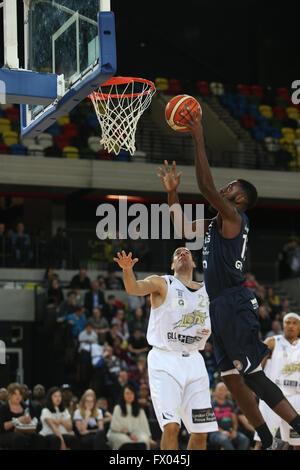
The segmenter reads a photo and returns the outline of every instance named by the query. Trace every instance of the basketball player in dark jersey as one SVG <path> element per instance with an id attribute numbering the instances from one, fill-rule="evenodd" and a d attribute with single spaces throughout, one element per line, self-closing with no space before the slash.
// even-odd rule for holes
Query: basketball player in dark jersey
<path id="1" fill-rule="evenodd" d="M 279 387 L 266 377 L 260 365 L 263 358 L 271 352 L 259 338 L 258 304 L 254 294 L 243 286 L 245 279 L 242 272 L 246 254 L 249 229 L 249 223 L 245 211 L 255 205 L 257 198 L 257 191 L 251 183 L 241 179 L 234 180 L 219 191 L 215 188 L 205 150 L 201 115 L 194 117 L 189 112 L 187 126 L 194 141 L 196 175 L 199 188 L 202 194 L 218 214 L 214 219 L 192 222 L 193 231 L 203 228 L 205 235 L 203 250 L 203 269 L 205 286 L 210 299 L 210 311 L 214 349 L 218 366 L 224 381 L 236 400 L 237 404 L 254 427 L 259 435 L 264 449 L 277 450 L 284 450 L 288 448 L 288 444 L 273 437 L 260 412 L 252 391 L 265 402 L 300 435 L 300 417 L 284 396 Z M 176 190 L 180 180 L 181 173 L 175 174 L 175 161 L 171 170 L 165 160 L 165 171 L 161 167 L 158 176 L 162 181 L 168 193 L 168 202 L 170 206 L 179 202 Z M 172 213 L 170 214 L 175 225 L 174 217 Z M 182 229 L 186 227 L 182 223 Z"/>

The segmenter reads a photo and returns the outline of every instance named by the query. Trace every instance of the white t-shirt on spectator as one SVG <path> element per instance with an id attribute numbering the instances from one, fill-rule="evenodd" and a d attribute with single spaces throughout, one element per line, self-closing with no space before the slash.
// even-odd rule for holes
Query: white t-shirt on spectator
<path id="1" fill-rule="evenodd" d="M 89 418 L 87 428 L 90 429 L 98 428 L 98 421 L 99 421 L 103 419 L 103 415 L 102 410 L 98 409 L 98 414 L 97 418 L 91 417 Z M 74 413 L 73 417 L 73 421 L 77 421 L 76 420 L 83 422 L 84 421 L 84 417 L 82 417 L 82 416 L 79 409 L 77 409 Z"/>
<path id="2" fill-rule="evenodd" d="M 89 335 L 86 330 L 84 330 L 79 334 L 78 338 L 79 344 L 80 342 L 79 348 L 79 352 L 81 352 L 83 350 L 90 352 L 91 350 L 91 344 L 97 344 L 98 342 L 98 336 L 96 332 L 94 331 L 92 331 Z"/>
<path id="3" fill-rule="evenodd" d="M 39 434 L 43 435 L 44 436 L 49 435 L 54 433 L 53 429 L 46 423 L 45 419 L 49 418 L 56 419 L 61 419 L 66 420 L 71 419 L 71 416 L 68 410 L 66 408 L 63 412 L 59 411 L 58 407 L 55 408 L 56 412 L 55 413 L 51 412 L 48 408 L 43 408 L 40 419 L 42 424 L 42 428 Z M 64 426 L 60 424 L 58 427 L 61 434 L 74 434 L 73 431 L 68 431 Z"/>

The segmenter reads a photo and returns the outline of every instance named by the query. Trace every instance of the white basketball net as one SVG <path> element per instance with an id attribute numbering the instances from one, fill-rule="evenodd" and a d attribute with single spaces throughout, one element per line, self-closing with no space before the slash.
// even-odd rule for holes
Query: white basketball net
<path id="1" fill-rule="evenodd" d="M 90 98 L 94 106 L 101 129 L 102 135 L 100 142 L 108 152 L 118 155 L 121 149 L 129 151 L 130 155 L 133 155 L 136 149 L 135 144 L 135 136 L 137 123 L 140 117 L 150 104 L 152 97 L 155 92 L 155 87 L 148 81 L 139 82 L 132 78 L 132 81 L 120 84 L 113 84 L 109 85 L 103 84 L 99 87 L 98 91 L 91 94 Z"/>

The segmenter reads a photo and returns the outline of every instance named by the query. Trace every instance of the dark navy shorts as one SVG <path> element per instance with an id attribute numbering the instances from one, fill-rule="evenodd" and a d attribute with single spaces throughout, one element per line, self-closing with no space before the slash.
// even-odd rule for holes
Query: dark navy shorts
<path id="1" fill-rule="evenodd" d="M 227 371 L 235 368 L 242 375 L 249 373 L 258 367 L 265 356 L 270 353 L 269 348 L 260 340 L 259 336 L 260 326 L 258 314 L 258 304 L 255 295 L 248 289 L 241 286 L 226 289 L 216 298 L 210 302 L 210 313 L 214 351 L 219 371 Z"/>

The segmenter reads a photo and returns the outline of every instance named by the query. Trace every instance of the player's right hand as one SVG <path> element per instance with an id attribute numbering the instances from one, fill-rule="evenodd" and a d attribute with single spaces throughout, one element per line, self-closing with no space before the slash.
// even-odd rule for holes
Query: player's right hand
<path id="1" fill-rule="evenodd" d="M 160 173 L 157 174 L 158 178 L 162 180 L 165 189 L 168 193 L 176 190 L 176 189 L 180 183 L 180 178 L 182 174 L 182 172 L 178 172 L 176 176 L 175 173 L 176 167 L 176 163 L 174 160 L 172 164 L 172 169 L 170 170 L 167 160 L 164 161 L 165 169 L 164 171 L 161 167 L 159 167 Z"/>
<path id="2" fill-rule="evenodd" d="M 114 256 L 113 260 L 117 262 L 120 267 L 124 270 L 125 269 L 131 269 L 135 264 L 138 260 L 138 258 L 132 259 L 132 255 L 131 251 L 128 255 L 128 257 L 123 249 L 121 256 L 120 252 L 117 253 L 118 257 L 119 258 L 115 258 Z"/>

